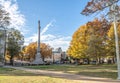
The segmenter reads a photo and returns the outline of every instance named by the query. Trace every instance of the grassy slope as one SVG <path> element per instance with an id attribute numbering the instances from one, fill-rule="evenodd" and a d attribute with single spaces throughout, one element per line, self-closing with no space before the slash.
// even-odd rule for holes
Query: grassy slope
<path id="1" fill-rule="evenodd" d="M 26 68 L 40 69 L 54 71 L 62 71 L 68 73 L 73 73 L 81 75 L 93 76 L 98 77 L 110 78 L 115 79 L 117 78 L 117 69 L 116 65 L 78 65 L 80 66 L 74 65 L 45 65 L 41 66 L 30 66 Z"/>
<path id="2" fill-rule="evenodd" d="M 23 71 L 17 70 L 10 68 L 0 68 L 0 83 L 81 83 L 78 81 L 69 80 L 63 79 L 55 78 L 44 76 L 42 76 L 31 73 Z"/>

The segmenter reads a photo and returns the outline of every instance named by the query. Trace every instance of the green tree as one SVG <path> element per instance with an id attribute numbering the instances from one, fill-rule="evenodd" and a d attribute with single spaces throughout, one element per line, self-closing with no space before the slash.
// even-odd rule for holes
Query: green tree
<path id="1" fill-rule="evenodd" d="M 23 41 L 24 41 L 24 37 L 23 36 L 20 32 L 20 31 L 17 30 L 12 28 L 8 34 L 7 48 L 7 52 L 10 57 L 10 64 L 13 65 L 13 62 L 14 56 L 19 56 L 20 50 L 21 52 L 20 42 Z"/>
<path id="2" fill-rule="evenodd" d="M 9 13 L 8 12 L 4 10 L 4 9 L 0 4 L 0 27 L 6 27 L 10 24 L 10 20 Z"/>

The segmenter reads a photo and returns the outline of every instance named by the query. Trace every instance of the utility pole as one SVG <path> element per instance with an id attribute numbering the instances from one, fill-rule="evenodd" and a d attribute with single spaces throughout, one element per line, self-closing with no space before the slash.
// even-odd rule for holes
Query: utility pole
<path id="1" fill-rule="evenodd" d="M 116 10 L 117 5 L 115 4 L 114 4 L 109 8 L 114 10 L 110 10 L 114 12 L 110 13 L 113 15 L 113 19 L 114 27 L 114 32 L 115 38 L 116 52 L 117 64 L 118 74 L 118 78 L 116 78 L 120 80 L 120 59 L 119 52 L 120 54 L 119 49 L 119 42 L 117 30 L 117 23 L 116 25 L 117 21 L 116 18 L 117 12 L 117 8 Z"/>

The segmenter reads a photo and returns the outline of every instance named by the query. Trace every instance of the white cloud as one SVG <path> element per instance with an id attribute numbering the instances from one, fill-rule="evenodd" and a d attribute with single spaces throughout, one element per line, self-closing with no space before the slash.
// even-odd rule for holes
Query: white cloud
<path id="1" fill-rule="evenodd" d="M 41 41 L 48 41 L 52 40 L 56 38 L 57 37 L 51 34 L 46 34 L 41 36 Z"/>
<path id="2" fill-rule="evenodd" d="M 1 4 L 4 8 L 9 14 L 11 20 L 10 21 L 11 25 L 10 26 L 11 28 L 15 28 L 21 31 L 22 29 L 22 33 L 25 29 L 23 29 L 23 27 L 25 24 L 25 19 L 24 15 L 22 15 L 18 8 L 18 4 L 17 4 L 16 0 L 0 0 L 0 6 Z"/>
<path id="3" fill-rule="evenodd" d="M 0 5 L 2 5 L 5 9 L 6 10 L 8 11 L 11 19 L 10 23 L 11 21 L 11 23 L 10 27 L 15 28 L 21 31 L 22 33 L 23 34 L 29 31 L 25 29 L 25 20 L 26 22 L 24 15 L 22 14 L 21 13 L 19 10 L 18 4 L 17 4 L 16 0 L 0 0 Z M 69 43 L 71 39 L 71 37 L 67 36 L 69 37 L 64 37 L 59 35 L 47 34 L 46 33 L 49 29 L 49 28 L 53 27 L 53 23 L 57 21 L 53 20 L 47 24 L 43 29 L 41 33 L 41 42 L 47 43 L 48 44 L 52 47 L 56 48 L 60 47 L 64 50 L 66 50 L 69 45 Z M 31 42 L 36 42 L 38 38 L 37 33 L 33 34 L 31 37 L 25 38 L 25 45 L 27 45 Z"/>
<path id="4" fill-rule="evenodd" d="M 56 38 L 52 40 L 44 41 L 46 43 L 55 48 L 61 47 L 62 49 L 62 50 L 66 51 L 69 45 L 71 38 L 70 36 L 64 37 L 60 37 L 56 36 Z"/>
<path id="5" fill-rule="evenodd" d="M 38 37 L 37 34 L 33 34 L 31 37 L 25 38 L 25 42 L 24 45 L 27 45 L 32 42 L 36 42 L 38 38 L 36 37 Z"/>
<path id="6" fill-rule="evenodd" d="M 48 28 L 53 26 L 53 22 L 57 22 L 54 20 L 51 21 L 51 22 L 47 24 L 45 28 L 42 30 L 41 35 L 43 35 L 48 29 Z"/>
<path id="7" fill-rule="evenodd" d="M 65 37 L 58 35 L 49 34 L 45 34 L 46 31 L 47 33 L 47 29 L 48 31 L 50 27 L 53 26 L 53 21 L 51 21 L 51 22 L 47 24 L 43 30 L 41 32 L 41 42 L 43 42 L 50 45 L 51 47 L 56 48 L 61 47 L 62 49 L 62 50 L 66 51 L 69 45 L 69 43 L 71 39 L 71 37 L 69 36 Z M 31 42 L 36 42 L 38 38 L 36 37 L 38 37 L 37 33 L 36 33 L 31 36 L 32 37 L 25 38 L 25 43 L 26 41 L 25 45 L 27 45 Z"/>

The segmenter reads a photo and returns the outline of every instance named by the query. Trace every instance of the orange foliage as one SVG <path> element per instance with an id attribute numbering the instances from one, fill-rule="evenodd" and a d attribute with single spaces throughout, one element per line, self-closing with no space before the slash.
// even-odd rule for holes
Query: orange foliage
<path id="1" fill-rule="evenodd" d="M 27 47 L 26 45 L 24 54 L 29 56 L 30 59 L 34 59 L 37 52 L 37 42 L 34 42 L 30 43 Z M 40 50 L 43 60 L 45 57 L 51 57 L 52 53 L 52 48 L 48 45 L 44 43 L 41 43 L 40 46 L 41 49 Z"/>

